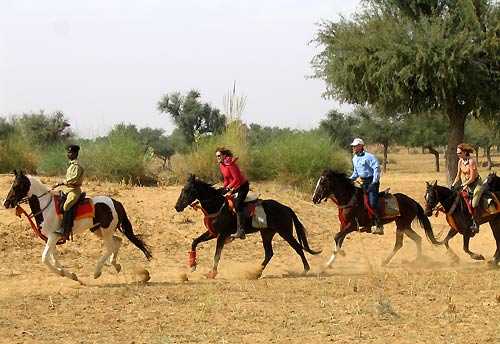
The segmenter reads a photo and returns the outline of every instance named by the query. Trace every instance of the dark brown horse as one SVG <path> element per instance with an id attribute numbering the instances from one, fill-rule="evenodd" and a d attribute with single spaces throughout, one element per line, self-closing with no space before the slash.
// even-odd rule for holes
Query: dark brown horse
<path id="1" fill-rule="evenodd" d="M 473 235 L 471 230 L 472 220 L 470 212 L 464 199 L 457 191 L 443 186 L 437 185 L 437 182 L 431 183 L 426 182 L 426 188 L 425 199 L 426 203 L 425 212 L 426 216 L 431 216 L 435 210 L 439 210 L 439 203 L 442 207 L 442 211 L 446 214 L 447 221 L 450 226 L 450 230 L 443 242 L 455 261 L 458 261 L 458 257 L 450 248 L 448 242 L 458 233 L 463 234 L 463 248 L 465 252 L 469 254 L 472 259 L 477 260 L 484 260 L 483 256 L 470 251 L 469 246 L 470 239 Z M 480 225 L 484 223 L 489 222 L 494 237 L 496 241 L 497 248 L 491 264 L 496 266 L 500 260 L 500 212 L 488 213 L 479 206 L 476 210 L 478 216 L 476 216 L 476 222 Z"/>
<path id="2" fill-rule="evenodd" d="M 217 238 L 216 250 L 213 267 L 208 276 L 214 278 L 217 273 L 218 265 L 223 247 L 230 235 L 236 232 L 236 216 L 233 210 L 229 207 L 228 202 L 221 192 L 210 185 L 191 175 L 184 186 L 175 205 L 175 209 L 180 212 L 197 200 L 206 213 L 206 219 L 210 219 L 210 229 L 192 241 L 190 256 L 190 264 L 194 272 L 196 268 L 196 248 L 199 243 Z M 273 256 L 272 239 L 277 232 L 296 252 L 301 258 L 304 268 L 304 273 L 311 270 L 303 251 L 314 255 L 322 252 L 312 250 L 309 246 L 305 229 L 292 209 L 274 200 L 260 200 L 267 217 L 267 228 L 255 228 L 249 225 L 245 230 L 246 233 L 260 232 L 265 252 L 265 256 L 261 266 L 260 275 Z M 294 225 L 297 234 L 298 240 L 293 235 Z"/>
<path id="3" fill-rule="evenodd" d="M 339 217 L 341 224 L 339 232 L 335 236 L 335 245 L 331 256 L 327 263 L 326 267 L 330 267 L 334 261 L 342 246 L 343 241 L 348 234 L 354 231 L 368 231 L 373 224 L 369 211 L 365 206 L 364 193 L 362 189 L 354 185 L 353 181 L 344 174 L 328 169 L 323 172 L 317 183 L 312 199 L 313 203 L 318 204 L 323 200 L 332 199 L 337 205 L 339 209 Z M 417 219 L 425 231 L 426 236 L 433 244 L 438 245 L 439 243 L 434 236 L 431 225 L 428 219 L 424 214 L 423 208 L 413 199 L 401 193 L 396 193 L 392 196 L 396 198 L 399 209 L 399 214 L 391 216 L 382 216 L 383 223 L 395 222 L 397 227 L 396 232 L 396 240 L 394 248 L 390 255 L 381 263 L 384 265 L 388 264 L 395 254 L 403 245 L 403 238 L 405 234 L 414 241 L 417 247 L 417 259 L 421 257 L 421 238 L 411 227 L 412 222 Z"/>

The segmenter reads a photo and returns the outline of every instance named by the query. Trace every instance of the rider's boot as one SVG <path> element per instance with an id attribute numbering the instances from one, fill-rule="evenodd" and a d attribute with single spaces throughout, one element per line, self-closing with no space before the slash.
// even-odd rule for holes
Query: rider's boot
<path id="1" fill-rule="evenodd" d="M 238 212 L 237 213 L 237 230 L 235 235 L 233 235 L 233 238 L 246 239 L 244 226 L 246 220 L 245 213 L 244 211 L 240 211 Z"/>

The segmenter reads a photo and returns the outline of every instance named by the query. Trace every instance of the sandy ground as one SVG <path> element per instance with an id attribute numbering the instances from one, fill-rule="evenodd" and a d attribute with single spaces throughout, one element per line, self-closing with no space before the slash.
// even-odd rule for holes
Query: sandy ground
<path id="1" fill-rule="evenodd" d="M 414 263 L 416 247 L 407 237 L 400 252 L 386 268 L 379 264 L 392 249 L 395 240 L 394 225 L 388 225 L 384 236 L 354 233 L 344 241 L 345 256 L 337 259 L 332 268 L 320 273 L 331 251 L 333 237 L 338 229 L 337 211 L 332 203 L 315 206 L 310 201 L 310 196 L 273 183 L 253 184 L 253 188 L 264 198 L 274 198 L 292 207 L 307 228 L 311 247 L 324 250 L 320 256 L 307 256 L 313 270 L 307 277 L 299 276 L 303 266 L 295 253 L 279 236 L 274 239 L 274 256 L 261 278 L 256 280 L 249 277 L 264 258 L 260 235 L 251 235 L 244 241 L 236 241 L 225 247 L 216 280 L 207 279 L 205 275 L 211 267 L 215 245 L 214 241 L 200 245 L 198 250 L 199 268 L 194 274 L 187 270 L 187 253 L 192 239 L 203 231 L 201 214 L 191 209 L 177 214 L 173 207 L 182 187 L 132 187 L 108 183 L 86 183 L 85 188 L 89 195 L 108 194 L 123 202 L 135 228 L 153 248 L 154 260 L 147 262 L 141 252 L 125 239 L 118 259 L 124 268 L 118 275 L 112 267 L 105 267 L 102 277 L 94 281 L 93 271 L 101 250 L 101 241 L 91 233 L 75 237 L 74 241 L 59 247 L 60 259 L 65 267 L 77 273 L 84 286 L 51 273 L 41 262 L 42 242 L 34 237 L 26 222 L 17 219 L 12 211 L 0 210 L 0 343 L 335 343 L 500 343 L 500 269 L 492 269 L 484 262 L 473 261 L 461 250 L 462 238 L 456 236 L 451 245 L 461 258 L 459 264 L 452 264 L 443 247 L 432 247 L 426 240 L 422 229 L 416 223 L 414 228 L 422 236 L 425 259 Z M 382 186 L 391 186 L 393 192 L 403 192 L 423 203 L 424 181 L 442 176 L 432 172 L 411 172 L 402 167 L 407 158 L 401 159 L 384 177 Z M 483 225 L 480 234 L 471 241 L 471 249 L 490 259 L 495 249 L 490 228 Z M 435 232 L 442 239 L 447 229 L 443 218 L 431 218 Z M 5 197 L 13 176 L 0 176 L 0 196 Z M 151 273 L 151 280 L 144 285 L 136 272 L 145 268 Z M 428 171 L 432 170 L 432 157 L 418 155 Z"/>

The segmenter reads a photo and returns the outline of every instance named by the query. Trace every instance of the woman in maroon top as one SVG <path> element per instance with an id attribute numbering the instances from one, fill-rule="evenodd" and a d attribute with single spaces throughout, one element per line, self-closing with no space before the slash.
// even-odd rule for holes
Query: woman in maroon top
<path id="1" fill-rule="evenodd" d="M 249 182 L 241 171 L 236 163 L 238 158 L 234 158 L 232 152 L 228 149 L 221 147 L 216 150 L 216 157 L 222 174 L 224 179 L 224 187 L 230 194 L 236 194 L 234 204 L 237 215 L 237 231 L 234 237 L 236 238 L 245 239 L 245 224 L 246 218 L 243 203 L 249 191 Z"/>

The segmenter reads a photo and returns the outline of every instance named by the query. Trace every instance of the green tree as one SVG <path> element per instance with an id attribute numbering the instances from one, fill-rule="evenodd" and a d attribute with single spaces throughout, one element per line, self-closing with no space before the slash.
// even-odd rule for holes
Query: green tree
<path id="1" fill-rule="evenodd" d="M 370 104 L 389 114 L 397 113 L 403 115 L 429 112 L 446 114 L 450 124 L 448 133 L 446 158 L 448 178 L 455 176 L 457 166 L 456 145 L 463 141 L 466 118 L 471 115 L 499 119 L 500 94 L 499 89 L 500 79 L 499 8 L 498 2 L 483 0 L 365 0 L 363 10 L 353 16 L 352 20 L 341 18 L 338 22 L 327 21 L 320 25 L 315 41 L 324 48 L 312 61 L 316 77 L 323 78 L 327 84 L 326 94 L 341 101 L 356 104 Z"/>
<path id="2" fill-rule="evenodd" d="M 4 118 L 0 118 L 0 140 L 6 139 L 14 130 L 14 126 L 8 120 Z"/>
<path id="3" fill-rule="evenodd" d="M 406 146 L 413 147 L 421 147 L 427 149 L 435 158 L 435 163 L 436 171 L 440 173 L 440 154 L 437 148 L 446 146 L 448 129 L 449 127 L 448 118 L 441 114 L 414 114 L 407 117 L 403 123 L 404 129 L 404 137 L 403 142 Z"/>
<path id="4" fill-rule="evenodd" d="M 354 137 L 354 132 L 359 125 L 360 121 L 359 117 L 344 114 L 336 110 L 332 110 L 327 114 L 327 118 L 321 121 L 319 127 L 323 131 L 327 133 L 329 137 L 341 147 L 345 149 L 350 152 L 351 150 L 350 144 Z"/>
<path id="5" fill-rule="evenodd" d="M 493 120 L 484 120 L 472 119 L 466 123 L 466 128 L 465 133 L 466 141 L 470 143 L 476 147 L 476 160 L 478 156 L 479 147 L 483 148 L 487 159 L 486 167 L 491 170 L 493 163 L 491 157 L 491 149 L 494 145 L 498 143 L 500 139 L 500 122 Z"/>
<path id="6" fill-rule="evenodd" d="M 263 145 L 281 135 L 285 135 L 290 134 L 294 132 L 291 128 L 284 128 L 264 126 L 258 124 L 252 123 L 247 127 L 248 142 L 251 147 L 256 146 Z"/>
<path id="7" fill-rule="evenodd" d="M 387 169 L 389 147 L 393 144 L 399 141 L 403 133 L 403 127 L 401 123 L 401 119 L 397 116 L 389 117 L 380 113 L 369 107 L 356 107 L 352 115 L 361 119 L 358 127 L 355 131 L 356 135 L 362 137 L 370 143 L 382 144 L 383 150 L 383 159 L 382 164 L 384 173 Z"/>
<path id="8" fill-rule="evenodd" d="M 185 96 L 181 95 L 178 91 L 170 94 L 164 95 L 158 103 L 158 110 L 163 113 L 169 114 L 176 125 L 185 137 L 186 141 L 190 144 L 197 141 L 200 136 L 219 133 L 224 129 L 226 122 L 226 117 L 220 113 L 220 111 L 207 103 L 200 102 L 200 94 L 197 90 L 192 90 Z"/>
<path id="9" fill-rule="evenodd" d="M 56 112 L 50 115 L 46 115 L 42 110 L 40 113 L 28 114 L 24 114 L 21 116 L 14 117 L 14 127 L 20 131 L 21 135 L 27 139 L 31 144 L 44 147 L 65 142 L 73 136 L 69 123 L 62 112 Z"/>

